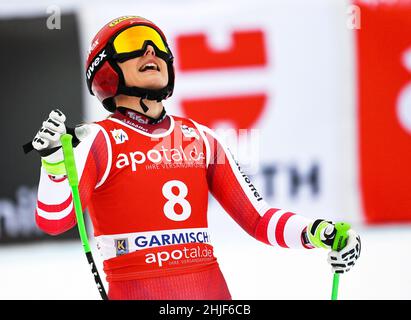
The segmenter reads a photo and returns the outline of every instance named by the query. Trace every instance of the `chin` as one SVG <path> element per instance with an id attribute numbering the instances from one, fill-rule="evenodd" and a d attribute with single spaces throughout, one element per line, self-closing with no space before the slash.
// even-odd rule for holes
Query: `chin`
<path id="1" fill-rule="evenodd" d="M 164 88 L 167 84 L 167 82 L 162 81 L 164 80 L 151 79 L 147 79 L 147 81 L 144 81 L 144 83 L 143 87 L 149 89 L 159 89 Z"/>

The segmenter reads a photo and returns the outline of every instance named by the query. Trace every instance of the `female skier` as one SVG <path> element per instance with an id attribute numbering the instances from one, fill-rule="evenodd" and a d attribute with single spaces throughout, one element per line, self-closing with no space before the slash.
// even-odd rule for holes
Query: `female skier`
<path id="1" fill-rule="evenodd" d="M 86 79 L 90 93 L 96 96 L 111 115 L 104 120 L 74 128 L 74 149 L 79 177 L 79 189 L 83 209 L 88 208 L 98 248 L 104 259 L 104 269 L 109 286 L 109 299 L 232 299 L 213 252 L 207 225 L 208 191 L 214 196 L 230 216 L 251 236 L 267 244 L 285 248 L 324 248 L 330 251 L 328 261 L 335 273 L 347 272 L 359 257 L 361 248 L 359 236 L 351 229 L 346 247 L 340 252 L 330 250 L 336 234 L 334 223 L 320 219 L 313 221 L 288 211 L 270 207 L 263 199 L 220 139 L 212 130 L 192 120 L 166 114 L 162 101 L 172 95 L 174 86 L 173 56 L 162 31 L 152 22 L 138 16 L 124 16 L 111 21 L 100 30 L 92 41 L 86 65 Z M 40 154 L 42 163 L 36 212 L 36 220 L 39 227 L 49 234 L 56 235 L 75 227 L 76 221 L 70 189 L 66 179 L 60 137 L 67 132 L 65 115 L 60 110 L 53 110 L 33 140 L 32 145 Z"/>

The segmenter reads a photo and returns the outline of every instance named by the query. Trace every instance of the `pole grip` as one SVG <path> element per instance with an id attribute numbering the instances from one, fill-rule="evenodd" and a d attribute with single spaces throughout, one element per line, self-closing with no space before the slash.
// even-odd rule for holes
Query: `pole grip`
<path id="1" fill-rule="evenodd" d="M 335 224 L 336 234 L 333 242 L 332 249 L 335 251 L 339 251 L 343 249 L 346 246 L 348 238 L 348 232 L 351 227 L 350 224 L 342 222 L 338 222 Z"/>
<path id="2" fill-rule="evenodd" d="M 76 167 L 75 160 L 72 143 L 72 135 L 68 134 L 64 134 L 61 138 L 60 140 L 62 144 L 62 147 L 65 160 L 65 164 L 68 182 L 71 187 L 76 186 L 78 186 L 78 176 Z"/>

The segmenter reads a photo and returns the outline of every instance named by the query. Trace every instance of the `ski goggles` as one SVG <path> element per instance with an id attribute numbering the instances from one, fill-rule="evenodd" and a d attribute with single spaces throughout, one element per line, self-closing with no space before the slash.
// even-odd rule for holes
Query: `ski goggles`
<path id="1" fill-rule="evenodd" d="M 165 41 L 158 31 L 153 28 L 142 25 L 136 25 L 128 28 L 119 33 L 112 41 L 112 46 L 114 50 L 113 58 L 117 60 L 122 61 L 143 55 L 145 52 L 148 45 L 152 45 L 156 53 L 156 55 L 165 60 L 172 58 L 172 55 Z"/>

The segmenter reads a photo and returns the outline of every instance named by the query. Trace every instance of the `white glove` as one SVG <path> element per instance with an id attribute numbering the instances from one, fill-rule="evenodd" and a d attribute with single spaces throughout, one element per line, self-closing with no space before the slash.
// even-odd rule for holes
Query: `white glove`
<path id="1" fill-rule="evenodd" d="M 42 127 L 40 129 L 37 133 L 32 142 L 33 147 L 39 152 L 42 157 L 45 157 L 55 152 L 61 146 L 60 139 L 61 136 L 66 133 L 66 128 L 64 123 L 66 119 L 65 115 L 59 110 L 55 109 L 56 110 L 51 111 L 47 120 L 42 123 Z"/>
<path id="2" fill-rule="evenodd" d="M 84 125 L 78 126 L 73 129 L 65 126 L 66 117 L 60 110 L 56 109 L 51 111 L 48 118 L 42 124 L 42 126 L 32 141 L 32 145 L 39 153 L 42 159 L 42 165 L 48 173 L 50 175 L 57 178 L 61 176 L 65 175 L 64 158 L 60 140 L 61 136 L 66 133 L 73 135 L 73 147 L 76 147 L 88 134 L 90 130 L 88 125 Z"/>
<path id="3" fill-rule="evenodd" d="M 346 246 L 342 250 L 338 251 L 330 251 L 328 255 L 328 263 L 330 263 L 332 267 L 332 271 L 336 273 L 341 273 L 348 272 L 355 264 L 356 260 L 360 257 L 361 249 L 361 242 L 360 237 L 354 230 L 350 229 L 347 233 L 348 233 L 348 237 Z"/>
<path id="4" fill-rule="evenodd" d="M 330 250 L 327 261 L 332 267 L 332 271 L 336 273 L 341 273 L 348 272 L 355 263 L 358 258 L 359 258 L 361 250 L 361 243 L 359 235 L 354 230 L 350 229 L 347 231 L 348 237 L 346 245 L 342 250 L 338 251 Z M 333 222 L 320 219 L 318 219 L 311 223 L 307 226 L 307 230 L 304 236 L 306 238 L 305 242 L 317 248 L 332 249 L 333 244 L 337 231 Z"/>
<path id="5" fill-rule="evenodd" d="M 89 129 L 87 125 L 83 125 L 79 126 L 74 129 L 66 128 L 65 123 L 66 117 L 60 110 L 56 109 L 51 111 L 48 118 L 42 124 L 42 126 L 32 141 L 33 148 L 37 150 L 40 153 L 41 157 L 49 163 L 55 163 L 63 161 L 63 156 L 60 139 L 62 135 L 70 131 L 74 131 L 73 146 L 75 146 L 87 136 L 89 132 Z"/>

